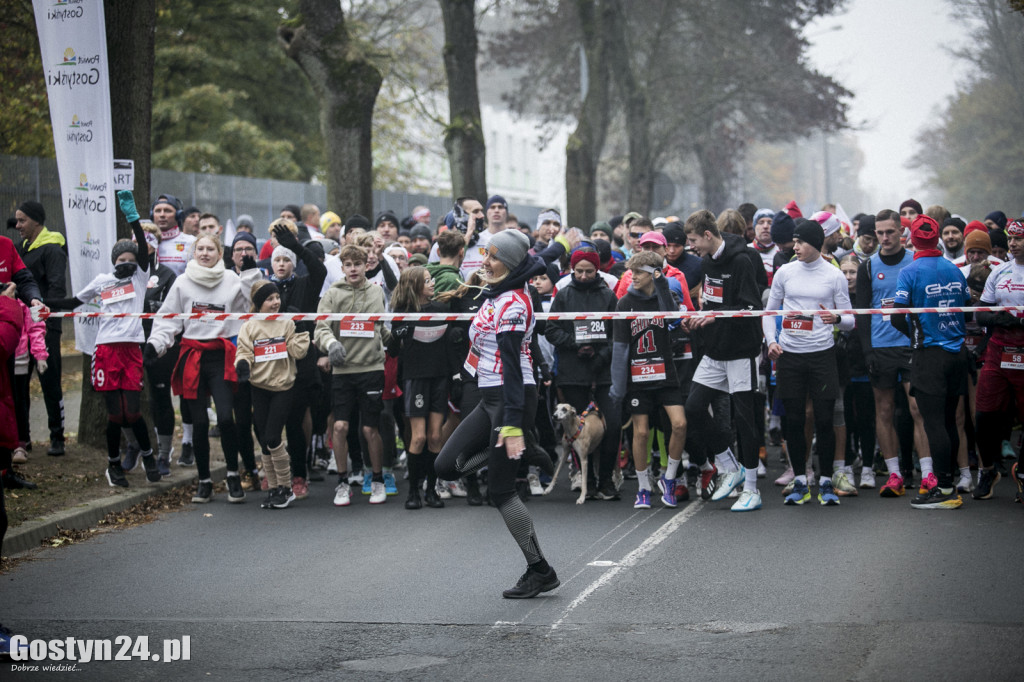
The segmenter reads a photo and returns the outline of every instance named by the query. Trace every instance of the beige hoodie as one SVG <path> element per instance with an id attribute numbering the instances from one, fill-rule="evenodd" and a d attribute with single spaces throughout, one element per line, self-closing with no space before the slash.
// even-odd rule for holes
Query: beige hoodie
<path id="1" fill-rule="evenodd" d="M 296 360 L 306 357 L 310 341 L 308 332 L 296 332 L 293 320 L 254 320 L 244 322 L 237 336 L 236 367 L 243 360 L 249 363 L 251 371 L 250 383 L 255 387 L 270 391 L 286 391 L 294 385 L 296 374 Z"/>

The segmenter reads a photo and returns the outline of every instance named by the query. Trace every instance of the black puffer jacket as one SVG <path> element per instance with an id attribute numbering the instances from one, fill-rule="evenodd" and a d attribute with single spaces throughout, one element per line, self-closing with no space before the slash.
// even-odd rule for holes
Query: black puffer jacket
<path id="1" fill-rule="evenodd" d="M 610 371 L 612 331 L 610 321 L 592 320 L 577 321 L 548 321 L 544 335 L 557 351 L 557 383 L 562 386 L 581 385 L 611 385 Z M 616 309 L 617 301 L 614 293 L 600 276 L 585 284 L 580 283 L 574 276 L 568 285 L 558 291 L 551 307 L 550 312 L 611 312 Z M 591 357 L 580 357 L 579 352 L 580 346 L 592 346 L 594 352 Z"/>

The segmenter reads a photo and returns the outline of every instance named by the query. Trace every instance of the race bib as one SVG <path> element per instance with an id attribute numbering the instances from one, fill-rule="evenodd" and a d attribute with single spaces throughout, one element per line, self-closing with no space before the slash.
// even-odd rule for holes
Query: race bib
<path id="1" fill-rule="evenodd" d="M 574 323 L 576 344 L 599 340 L 603 341 L 607 339 L 604 322 L 600 320 L 594 320 L 590 321 L 577 321 Z"/>
<path id="2" fill-rule="evenodd" d="M 480 357 L 480 353 L 479 348 L 474 344 L 470 349 L 464 364 L 464 369 L 470 376 L 475 377 L 476 375 Z"/>
<path id="3" fill-rule="evenodd" d="M 258 339 L 254 343 L 254 349 L 255 363 L 267 362 L 287 358 L 287 348 L 284 336 L 271 338 Z"/>
<path id="4" fill-rule="evenodd" d="M 782 319 L 782 328 L 793 334 L 804 335 L 811 333 L 813 330 L 813 317 L 800 315 L 798 316 L 787 316 Z"/>
<path id="5" fill-rule="evenodd" d="M 895 308 L 895 298 L 885 298 L 881 300 L 880 307 L 884 309 L 889 308 Z M 891 316 L 887 314 L 883 314 L 882 317 L 883 322 L 889 322 L 891 317 Z"/>
<path id="6" fill-rule="evenodd" d="M 133 281 L 130 279 L 126 279 L 107 284 L 101 288 L 102 305 L 106 306 L 120 301 L 134 299 L 136 294 Z"/>
<path id="7" fill-rule="evenodd" d="M 966 348 L 973 353 L 977 351 L 977 349 L 980 345 L 983 337 L 980 335 L 966 335 L 964 343 Z"/>
<path id="8" fill-rule="evenodd" d="M 374 323 L 363 321 L 339 321 L 339 336 L 349 338 L 373 338 L 374 334 Z"/>
<path id="9" fill-rule="evenodd" d="M 1017 370 L 1024 370 L 1024 349 L 1020 348 L 1005 347 L 1001 355 L 1001 362 L 1000 367 L 1004 369 Z"/>
<path id="10" fill-rule="evenodd" d="M 632 360 L 630 368 L 632 381 L 638 383 L 661 381 L 666 379 L 666 374 L 664 361 L 660 358 L 652 358 L 650 359 L 640 359 Z"/>
<path id="11" fill-rule="evenodd" d="M 724 289 L 723 280 L 720 278 L 713 278 L 706 275 L 703 292 L 703 300 L 714 303 L 723 303 Z"/>
<path id="12" fill-rule="evenodd" d="M 445 334 L 447 329 L 447 325 L 441 325 L 428 327 L 418 326 L 414 328 L 413 335 L 414 340 L 424 343 L 432 343 L 441 339 Z"/>
<path id="13" fill-rule="evenodd" d="M 191 314 L 211 314 L 224 313 L 226 309 L 224 305 L 197 302 L 193 302 L 191 310 Z M 218 324 L 218 321 L 212 318 L 200 318 L 197 322 L 205 324 Z"/>

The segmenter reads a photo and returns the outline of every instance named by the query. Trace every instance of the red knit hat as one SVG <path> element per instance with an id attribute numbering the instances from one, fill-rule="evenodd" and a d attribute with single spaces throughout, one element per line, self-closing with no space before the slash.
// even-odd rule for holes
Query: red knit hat
<path id="1" fill-rule="evenodd" d="M 589 251 L 577 250 L 572 255 L 570 261 L 571 269 L 575 269 L 576 265 L 582 260 L 585 260 L 591 263 L 596 269 L 600 269 L 600 263 L 598 254 L 594 251 Z"/>
<path id="2" fill-rule="evenodd" d="M 1024 223 L 1020 220 L 1012 220 L 1007 222 L 1006 231 L 1007 237 L 1015 237 L 1017 238 L 1024 237 Z"/>
<path id="3" fill-rule="evenodd" d="M 917 251 L 936 249 L 941 230 L 937 222 L 927 215 L 921 214 L 916 217 L 913 222 L 911 228 L 911 241 Z"/>
<path id="4" fill-rule="evenodd" d="M 973 232 L 978 231 L 983 231 L 987 234 L 988 230 L 987 226 L 982 222 L 977 220 L 973 220 L 968 223 L 965 228 L 964 233 L 965 238 Z"/>
<path id="5" fill-rule="evenodd" d="M 795 201 L 796 200 L 791 200 L 785 207 L 785 211 L 792 219 L 802 218 L 803 216 L 802 212 Z"/>

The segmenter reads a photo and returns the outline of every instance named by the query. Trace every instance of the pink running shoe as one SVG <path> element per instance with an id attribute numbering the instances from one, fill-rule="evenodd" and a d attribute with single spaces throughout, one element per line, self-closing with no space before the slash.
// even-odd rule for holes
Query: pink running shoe
<path id="1" fill-rule="evenodd" d="M 919 495 L 927 495 L 930 491 L 938 485 L 937 478 L 933 473 L 929 473 L 926 477 L 922 478 L 919 490 Z"/>
<path id="2" fill-rule="evenodd" d="M 775 485 L 782 486 L 786 486 L 790 484 L 795 478 L 795 473 L 792 467 L 789 467 L 780 477 L 775 480 Z"/>

